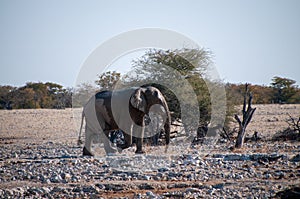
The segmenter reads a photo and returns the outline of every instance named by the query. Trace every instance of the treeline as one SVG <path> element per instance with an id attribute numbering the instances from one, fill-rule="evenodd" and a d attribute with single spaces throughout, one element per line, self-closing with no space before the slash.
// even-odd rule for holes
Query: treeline
<path id="1" fill-rule="evenodd" d="M 65 88 L 61 85 L 49 82 L 45 83 L 37 82 L 39 83 L 28 82 L 25 86 L 19 87 L 7 86 L 0 86 L 0 109 L 20 109 L 43 108 L 54 108 L 58 109 L 63 108 L 72 108 L 72 96 L 76 96 L 73 103 L 76 107 L 83 106 L 80 102 L 85 100 L 76 101 L 82 96 L 86 96 L 86 92 L 90 92 L 90 95 L 98 90 L 97 88 L 84 84 L 76 88 Z M 250 84 L 249 88 L 253 96 L 253 103 L 256 104 L 300 104 L 300 88 L 296 85 L 294 80 L 280 77 L 274 77 L 270 85 L 271 86 L 255 85 Z M 236 105 L 242 104 L 245 90 L 245 84 L 237 84 L 227 83 L 225 86 L 226 90 L 227 100 Z M 103 84 L 108 84 L 111 83 L 102 77 L 106 75 L 108 77 L 114 76 L 120 77 L 120 73 L 112 73 L 108 72 L 101 75 L 97 83 L 103 87 Z"/>
<path id="2" fill-rule="evenodd" d="M 0 86 L 0 109 L 20 109 L 43 108 L 65 108 L 72 107 L 72 96 L 73 92 L 72 89 L 68 88 L 67 89 L 62 86 L 58 84 L 49 82 L 45 83 L 40 83 L 42 82 L 37 83 L 29 82 L 24 86 L 20 87 L 6 86 Z"/>
<path id="3" fill-rule="evenodd" d="M 139 85 L 149 85 L 156 86 L 164 95 L 168 104 L 171 113 L 172 121 L 182 119 L 181 105 L 183 105 L 185 110 L 185 118 L 189 118 L 185 122 L 186 127 L 194 127 L 195 119 L 199 119 L 199 126 L 205 126 L 211 121 L 212 109 L 212 94 L 214 99 L 214 120 L 217 127 L 225 118 L 225 127 L 229 124 L 233 116 L 236 112 L 234 105 L 242 104 L 244 100 L 245 84 L 237 84 L 225 83 L 208 79 L 207 71 L 211 63 L 211 52 L 204 49 L 193 49 L 163 50 L 153 49 L 145 53 L 141 58 L 134 61 L 132 66 L 134 71 L 123 76 L 119 73 L 110 71 L 99 74 L 93 85 L 85 83 L 79 85 L 75 88 L 65 88 L 58 84 L 49 82 L 45 83 L 40 82 L 36 83 L 30 82 L 21 87 L 4 86 L 0 86 L 0 109 L 53 108 L 59 108 L 82 107 L 94 93 L 100 90 L 104 90 Z M 256 85 L 250 85 L 249 89 L 253 97 L 253 104 L 288 103 L 300 103 L 300 89 L 294 80 L 275 76 L 271 81 L 270 86 Z M 196 110 L 199 110 L 199 118 L 193 118 L 198 115 Z M 184 78 L 178 78 L 177 73 L 178 73 Z M 226 93 L 222 92 L 225 85 Z M 194 93 L 188 91 L 192 88 Z M 222 117 L 226 111 L 226 117 Z M 227 99 L 227 104 L 224 103 L 225 99 Z M 168 81 L 168 85 L 163 83 Z M 176 89 L 176 95 L 173 93 Z"/>
<path id="4" fill-rule="evenodd" d="M 250 83 L 249 89 L 252 94 L 253 98 L 253 103 L 256 104 L 300 104 L 300 88 L 296 85 L 296 81 L 286 78 L 275 76 L 271 81 L 270 86 L 256 85 L 251 85 Z M 234 84 L 226 83 L 226 89 L 227 97 L 229 101 L 236 105 L 242 104 L 244 96 L 245 88 L 245 84 Z"/>

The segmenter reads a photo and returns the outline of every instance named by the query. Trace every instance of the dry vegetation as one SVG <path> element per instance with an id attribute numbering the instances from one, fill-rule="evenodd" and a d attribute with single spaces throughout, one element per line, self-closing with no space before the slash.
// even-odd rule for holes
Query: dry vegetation
<path id="1" fill-rule="evenodd" d="M 257 107 L 257 111 L 255 113 L 252 121 L 249 125 L 247 129 L 247 131 L 251 133 L 252 132 L 256 131 L 260 133 L 264 136 L 271 136 L 275 134 L 276 132 L 281 131 L 285 129 L 289 126 L 286 121 L 289 117 L 288 114 L 289 114 L 294 117 L 299 117 L 300 111 L 300 105 L 297 105 L 292 104 L 288 105 L 253 105 L 253 107 Z"/>
<path id="2" fill-rule="evenodd" d="M 0 136 L 1 140 L 10 140 L 16 143 L 25 142 L 33 143 L 40 142 L 48 142 L 50 141 L 63 143 L 68 142 L 74 142 L 75 144 L 78 134 L 81 117 L 81 109 L 67 109 L 63 110 L 47 109 L 28 109 L 26 110 L 0 110 L 0 123 L 1 121 Z M 254 115 L 252 121 L 247 128 L 247 133 L 249 137 L 255 131 L 259 132 L 259 136 L 267 137 L 271 137 L 277 132 L 281 131 L 287 128 L 289 124 L 285 121 L 289 118 L 288 113 L 293 117 L 299 116 L 300 112 L 300 105 L 274 105 L 252 105 L 258 108 Z M 238 127 L 237 123 L 233 123 L 231 128 Z M 236 110 L 242 110 L 239 106 Z"/>
<path id="3" fill-rule="evenodd" d="M 78 136 L 78 132 L 81 118 L 81 109 L 67 109 L 63 110 L 47 109 L 26 109 L 22 110 L 1 110 L 0 112 L 1 130 L 0 128 L 1 136 L 1 142 L 6 141 L 10 141 L 16 144 L 25 142 L 32 143 L 49 142 L 49 141 L 62 143 L 69 142 L 76 142 Z"/>

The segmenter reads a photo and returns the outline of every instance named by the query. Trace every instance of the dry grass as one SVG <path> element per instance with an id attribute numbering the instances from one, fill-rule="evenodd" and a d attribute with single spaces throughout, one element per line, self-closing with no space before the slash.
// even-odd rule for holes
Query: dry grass
<path id="1" fill-rule="evenodd" d="M 300 104 L 286 105 L 270 104 L 272 105 L 252 105 L 252 106 L 257 108 L 251 121 L 247 128 L 247 132 L 248 136 L 252 136 L 255 131 L 259 132 L 259 136 L 267 137 L 271 137 L 277 132 L 285 130 L 289 126 L 286 121 L 289 117 L 288 114 L 289 114 L 293 117 L 299 117 L 300 113 Z M 236 123 L 231 126 L 238 128 L 238 124 Z M 237 110 L 241 111 L 243 107 L 237 107 Z"/>
<path id="2" fill-rule="evenodd" d="M 63 110 L 47 109 L 30 109 L 26 110 L 0 110 L 0 143 L 7 142 L 15 142 L 19 143 L 26 142 L 48 142 L 48 141 L 64 143 L 65 142 L 76 142 L 77 140 L 81 118 L 81 109 L 67 109 Z M 286 122 L 289 113 L 292 117 L 296 117 L 300 115 L 300 105 L 252 105 L 257 108 L 252 120 L 247 129 L 248 136 L 252 135 L 254 131 L 259 132 L 259 136 L 272 136 L 277 132 L 285 129 L 289 126 Z M 241 111 L 241 108 L 237 109 Z M 235 127 L 237 124 L 233 124 Z"/>
<path id="3" fill-rule="evenodd" d="M 46 141 L 59 142 L 72 142 L 76 140 L 78 136 L 79 127 L 80 123 L 81 109 L 73 109 L 58 110 L 52 109 L 28 109 L 26 110 L 0 110 L 0 120 L 1 124 L 0 129 L 0 137 L 2 142 L 5 141 L 16 142 L 20 143 L 25 142 L 42 142 Z"/>

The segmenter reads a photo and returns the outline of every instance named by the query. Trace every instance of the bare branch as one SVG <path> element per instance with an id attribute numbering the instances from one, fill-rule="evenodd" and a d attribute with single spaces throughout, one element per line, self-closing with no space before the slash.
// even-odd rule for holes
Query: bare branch
<path id="1" fill-rule="evenodd" d="M 242 126 L 242 123 L 238 116 L 239 115 L 234 114 L 236 115 L 234 117 L 239 124 L 239 126 Z"/>
<path id="2" fill-rule="evenodd" d="M 247 110 L 247 116 L 244 124 L 245 126 L 246 127 L 249 123 L 251 120 L 254 113 L 256 109 L 256 108 L 249 110 L 249 113 Z"/>
<path id="3" fill-rule="evenodd" d="M 246 128 L 247 126 L 250 122 L 256 109 L 251 107 L 252 101 L 252 94 L 250 93 L 248 88 L 249 84 L 246 84 L 245 86 L 245 90 L 243 108 L 242 112 L 243 114 L 243 118 L 242 122 L 236 114 L 235 117 L 236 120 L 239 124 L 239 130 L 238 135 L 236 141 L 235 147 L 240 148 L 241 148 L 244 142 L 244 138 L 246 134 Z M 247 96 L 249 97 L 248 102 L 247 104 Z M 247 105 L 247 109 L 246 111 L 246 107 Z"/>
<path id="4" fill-rule="evenodd" d="M 248 107 L 248 111 L 249 110 L 251 109 L 252 99 L 253 98 L 252 93 L 249 93 Z"/>
<path id="5" fill-rule="evenodd" d="M 226 130 L 224 126 L 223 128 L 222 128 L 225 135 L 226 135 L 227 139 L 231 141 L 231 139 Z"/>
<path id="6" fill-rule="evenodd" d="M 243 108 L 242 111 L 244 117 L 246 110 L 246 93 L 244 96 Z M 247 84 L 246 85 L 247 87 Z"/>
<path id="7" fill-rule="evenodd" d="M 285 121 L 293 128 L 294 131 L 298 131 L 299 134 L 300 132 L 300 124 L 299 126 L 300 120 L 300 115 L 297 121 L 295 121 L 295 119 L 288 113 L 287 115 L 289 116 L 289 120 Z"/>

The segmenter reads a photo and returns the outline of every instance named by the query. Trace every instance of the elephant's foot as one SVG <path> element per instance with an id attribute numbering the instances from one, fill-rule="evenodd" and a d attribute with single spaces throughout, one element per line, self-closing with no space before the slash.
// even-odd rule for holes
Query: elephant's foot
<path id="1" fill-rule="evenodd" d="M 145 154 L 145 151 L 141 150 L 137 150 L 136 149 L 135 154 Z"/>
<path id="2" fill-rule="evenodd" d="M 165 153 L 167 153 L 169 146 L 167 144 L 165 148 Z"/>
<path id="3" fill-rule="evenodd" d="M 106 154 L 110 154 L 108 155 L 114 154 L 118 152 L 118 149 L 117 149 L 113 147 L 109 146 L 110 147 L 105 147 L 105 150 Z"/>
<path id="4" fill-rule="evenodd" d="M 118 152 L 118 150 L 117 149 L 113 149 L 113 148 L 109 150 L 106 150 L 106 154 L 114 154 Z"/>
<path id="5" fill-rule="evenodd" d="M 119 153 L 122 153 L 123 149 L 118 147 L 117 149 Z"/>
<path id="6" fill-rule="evenodd" d="M 83 156 L 94 156 L 94 154 L 92 154 L 84 145 L 83 152 Z"/>

